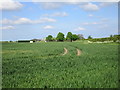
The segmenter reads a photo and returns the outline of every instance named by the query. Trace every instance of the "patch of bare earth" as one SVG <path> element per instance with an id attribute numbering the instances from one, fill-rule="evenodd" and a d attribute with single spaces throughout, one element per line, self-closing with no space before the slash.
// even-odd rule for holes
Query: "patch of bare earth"
<path id="1" fill-rule="evenodd" d="M 64 54 L 61 55 L 65 55 L 69 52 L 68 51 L 65 47 L 64 50 Z"/>
<path id="2" fill-rule="evenodd" d="M 81 54 L 81 50 L 77 49 L 77 56 L 80 56 Z"/>

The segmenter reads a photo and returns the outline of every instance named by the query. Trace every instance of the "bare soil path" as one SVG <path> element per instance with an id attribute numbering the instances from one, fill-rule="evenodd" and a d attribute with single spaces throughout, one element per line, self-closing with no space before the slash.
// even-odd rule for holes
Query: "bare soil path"
<path id="1" fill-rule="evenodd" d="M 77 49 L 77 56 L 80 56 L 81 54 L 81 50 Z"/>
<path id="2" fill-rule="evenodd" d="M 64 48 L 64 53 L 61 55 L 65 55 L 68 54 L 68 49 Z M 80 56 L 82 52 L 80 51 L 82 50 L 77 49 L 77 56 Z"/>
<path id="3" fill-rule="evenodd" d="M 64 54 L 62 55 L 66 55 L 68 52 L 68 51 L 65 47 L 64 50 Z"/>

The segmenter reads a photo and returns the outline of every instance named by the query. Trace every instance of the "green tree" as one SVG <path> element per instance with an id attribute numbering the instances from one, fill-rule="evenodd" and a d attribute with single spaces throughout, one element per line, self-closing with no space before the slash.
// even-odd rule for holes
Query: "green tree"
<path id="1" fill-rule="evenodd" d="M 120 35 L 114 35 L 113 37 L 113 41 L 116 42 L 118 40 L 120 40 Z"/>
<path id="2" fill-rule="evenodd" d="M 46 37 L 46 41 L 53 41 L 53 39 L 52 35 L 48 35 L 48 37 Z"/>
<path id="3" fill-rule="evenodd" d="M 54 41 L 56 41 L 56 38 L 54 37 L 51 39 Z"/>
<path id="4" fill-rule="evenodd" d="M 110 35 L 109 40 L 113 40 L 113 35 Z"/>
<path id="5" fill-rule="evenodd" d="M 67 40 L 72 42 L 72 33 L 70 32 L 68 32 L 66 37 L 66 41 Z"/>
<path id="6" fill-rule="evenodd" d="M 110 38 L 114 37 L 112 36 L 114 35 L 110 35 Z"/>
<path id="7" fill-rule="evenodd" d="M 90 36 L 88 36 L 88 39 L 92 39 L 92 37 Z"/>
<path id="8" fill-rule="evenodd" d="M 60 32 L 59 32 L 56 38 L 58 42 L 59 41 L 64 41 L 64 34 Z"/>
<path id="9" fill-rule="evenodd" d="M 75 34 L 72 35 L 72 40 L 74 41 L 79 39 L 79 36 Z"/>

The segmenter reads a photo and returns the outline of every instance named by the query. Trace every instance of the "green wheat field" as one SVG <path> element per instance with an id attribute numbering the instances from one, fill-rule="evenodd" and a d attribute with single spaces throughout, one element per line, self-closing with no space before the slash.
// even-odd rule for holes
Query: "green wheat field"
<path id="1" fill-rule="evenodd" d="M 85 42 L 50 42 L 44 43 L 46 42 L 40 43 L 32 43 L 34 44 L 26 43 L 2 43 L 2 79 L 2 87 L 5 88 L 117 88 L 118 86 L 118 44 L 116 43 L 109 43 L 103 44 L 93 43 L 89 44 Z M 81 51 L 81 55 L 79 56 L 76 55 L 77 53 L 76 49 L 78 49 Z M 64 56 L 64 49 L 65 47 L 68 51 Z"/>

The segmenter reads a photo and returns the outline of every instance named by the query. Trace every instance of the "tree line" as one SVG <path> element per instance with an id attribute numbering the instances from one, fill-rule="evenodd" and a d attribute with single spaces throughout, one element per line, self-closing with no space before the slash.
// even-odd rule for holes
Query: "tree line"
<path id="1" fill-rule="evenodd" d="M 52 35 L 48 35 L 46 38 L 46 41 L 50 41 L 48 42 L 53 41 L 62 41 L 60 42 L 66 41 L 70 41 L 70 42 L 82 39 L 84 39 L 83 35 L 81 34 L 75 35 L 77 34 L 73 34 L 70 32 L 68 32 L 66 38 L 65 35 L 62 33 L 60 32 L 56 35 L 58 36 L 54 38 Z"/>
<path id="2" fill-rule="evenodd" d="M 57 35 L 57 37 L 53 37 L 52 35 L 48 35 L 46 38 L 47 43 L 48 42 L 53 41 L 60 41 L 61 42 L 66 41 L 73 42 L 71 41 L 82 40 L 88 40 L 94 42 L 100 42 L 109 41 L 116 42 L 120 42 L 120 35 L 110 35 L 109 37 L 101 38 L 93 38 L 92 36 L 88 36 L 88 37 L 89 38 L 85 39 L 82 34 L 77 34 L 79 35 L 73 34 L 70 32 L 67 33 L 66 38 L 65 35 L 63 33 L 59 32 Z"/>
<path id="3" fill-rule="evenodd" d="M 120 42 L 120 35 L 110 35 L 109 37 L 101 38 L 93 38 L 90 36 L 88 36 L 88 39 L 85 39 L 93 42 L 99 42 L 97 41 L 102 42 L 107 41 Z"/>

